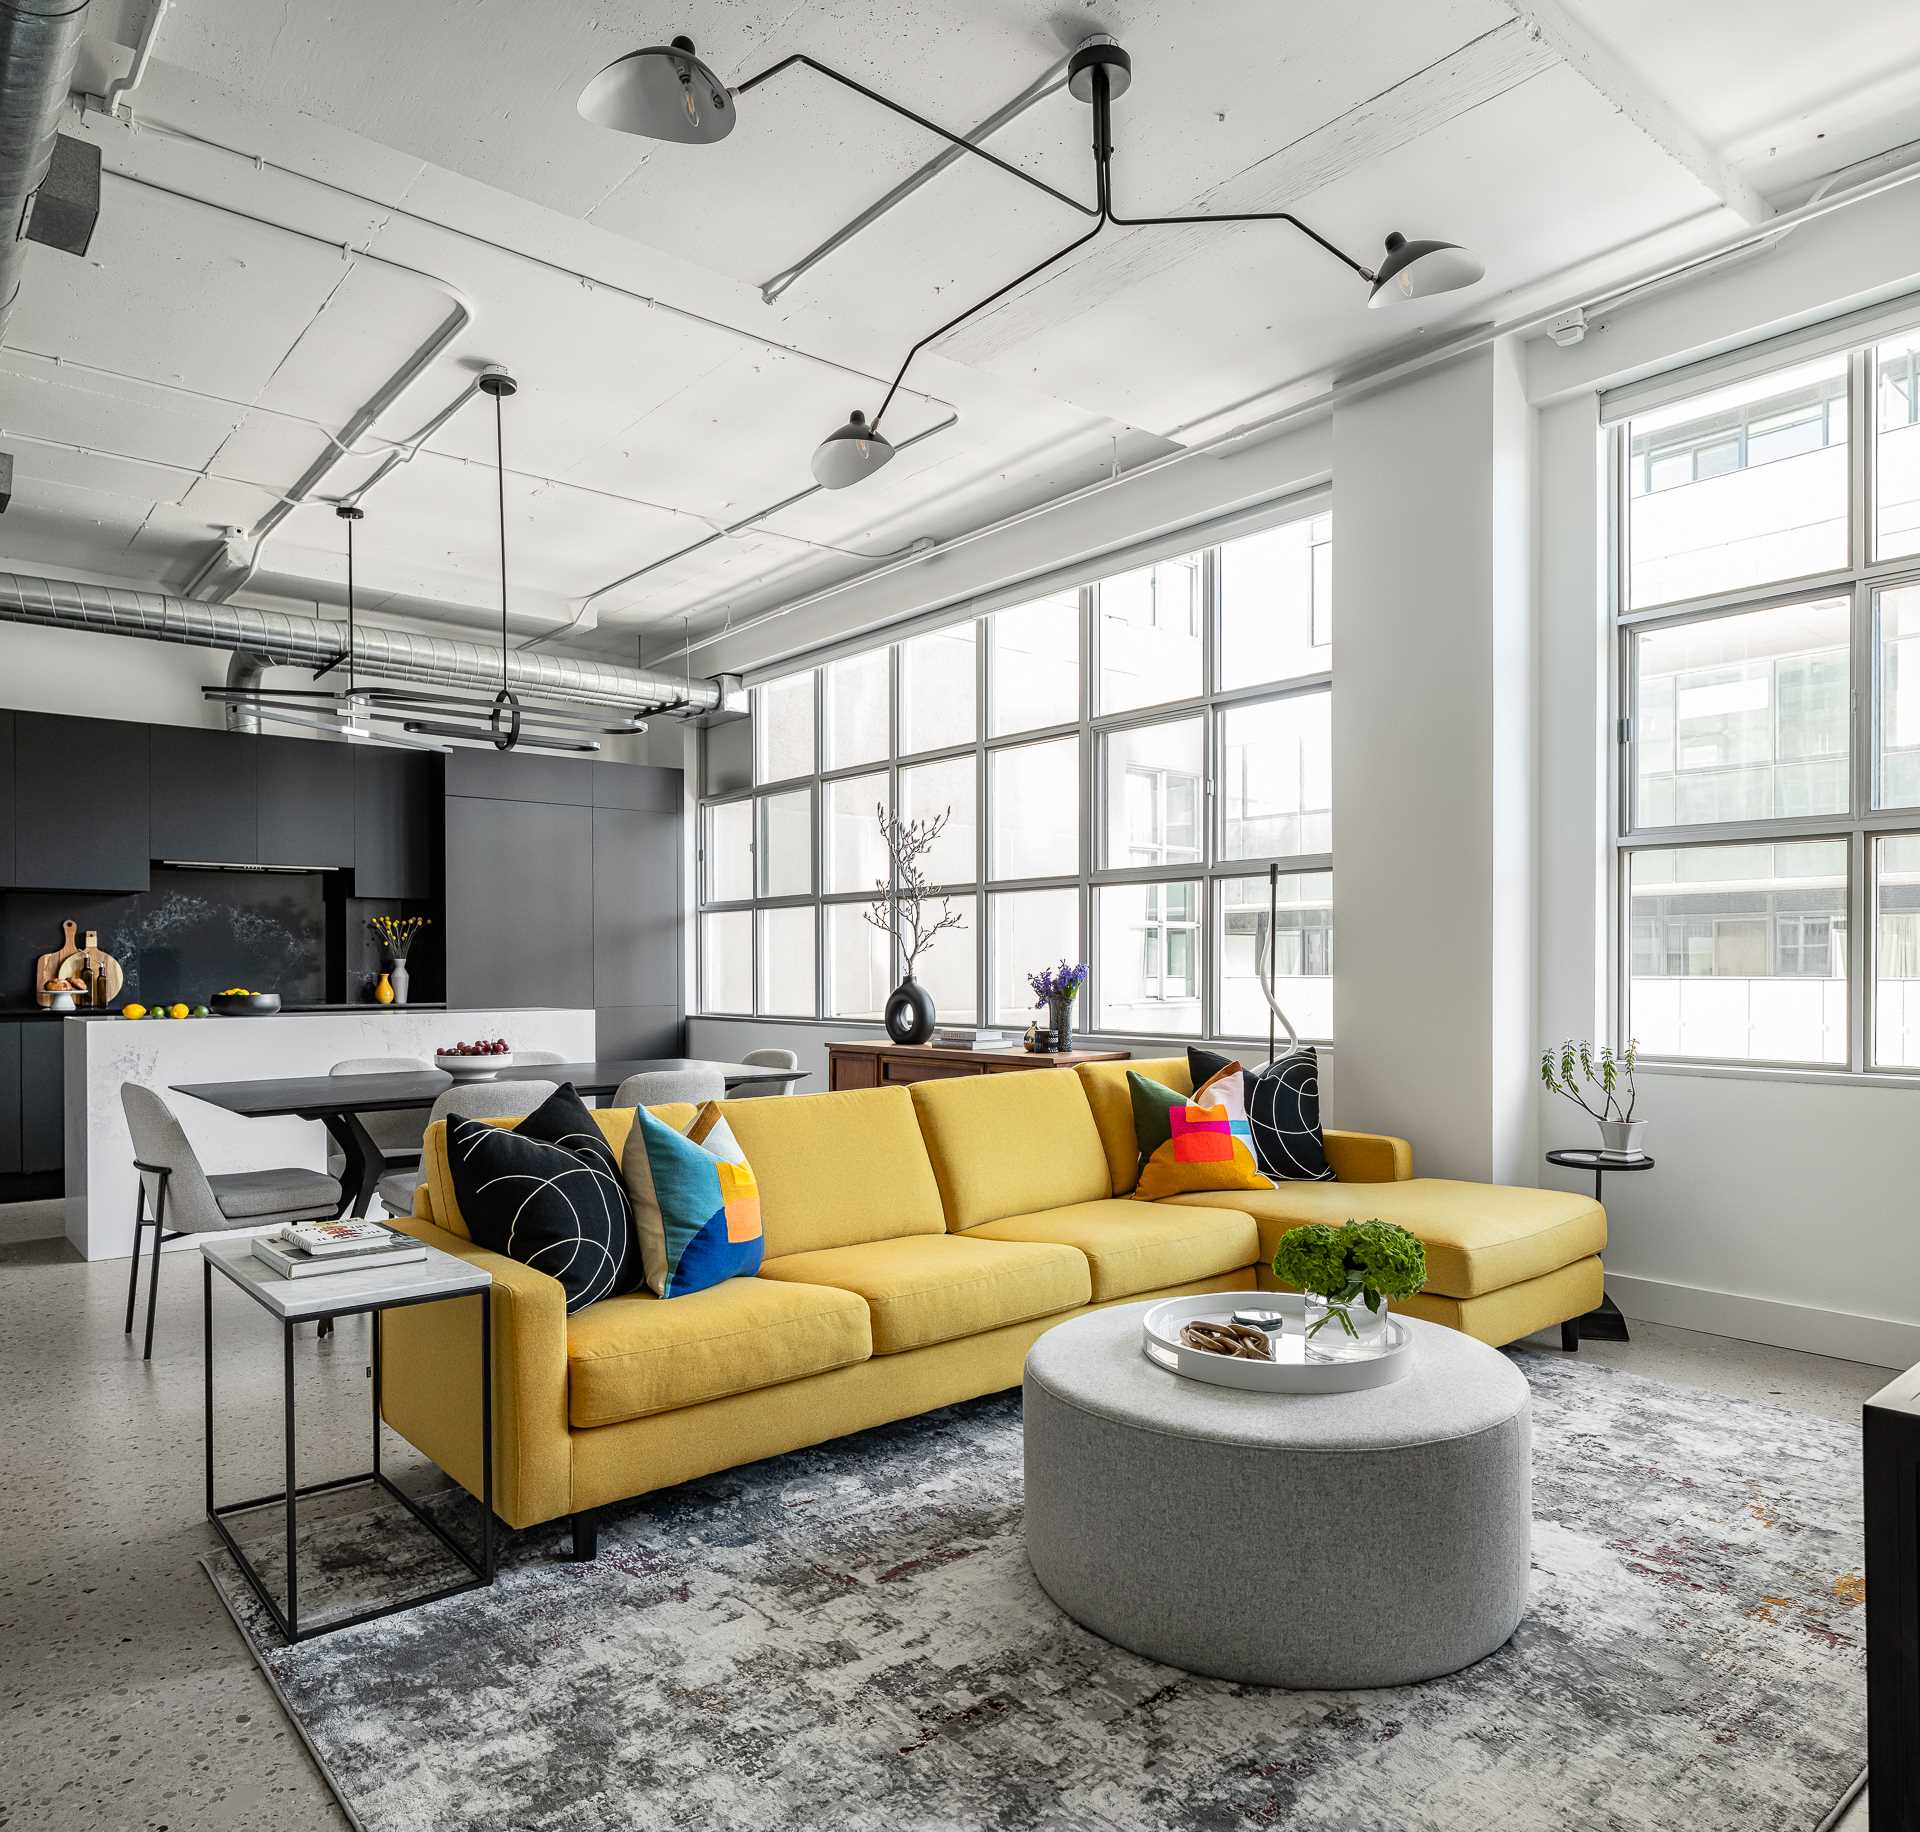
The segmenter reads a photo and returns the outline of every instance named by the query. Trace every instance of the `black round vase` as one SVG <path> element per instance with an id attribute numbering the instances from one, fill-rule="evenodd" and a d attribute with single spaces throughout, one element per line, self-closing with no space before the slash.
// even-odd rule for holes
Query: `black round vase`
<path id="1" fill-rule="evenodd" d="M 933 1035 L 935 1027 L 935 1008 L 931 998 L 909 973 L 892 994 L 885 1008 L 885 1023 L 890 1039 L 899 1044 L 923 1044 Z"/>

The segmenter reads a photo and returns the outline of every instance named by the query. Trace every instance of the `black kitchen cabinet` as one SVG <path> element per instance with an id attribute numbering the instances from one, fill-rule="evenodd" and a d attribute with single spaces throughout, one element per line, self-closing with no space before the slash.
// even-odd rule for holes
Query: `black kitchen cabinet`
<path id="1" fill-rule="evenodd" d="M 263 865 L 347 867 L 355 863 L 355 774 L 353 749 L 344 744 L 295 738 L 263 736 L 255 738 L 258 791 L 258 862 Z"/>
<path id="2" fill-rule="evenodd" d="M 21 1170 L 28 1175 L 61 1172 L 64 1167 L 64 1034 L 68 1026 L 58 1021 L 20 1023 L 20 1085 Z"/>
<path id="3" fill-rule="evenodd" d="M 451 1006 L 581 1007 L 589 1003 L 594 981 L 594 811 L 591 807 L 449 795 L 445 799 L 445 891 L 446 997 Z"/>
<path id="4" fill-rule="evenodd" d="M 593 810 L 593 1002 L 596 1008 L 678 1005 L 681 995 L 681 920 L 678 813 L 601 807 Z"/>
<path id="5" fill-rule="evenodd" d="M 222 730 L 169 726 L 151 727 L 150 788 L 150 857 L 167 862 L 252 865 L 259 861 L 257 758 L 257 737 Z"/>
<path id="6" fill-rule="evenodd" d="M 21 1096 L 21 1035 L 27 1026 L 23 1024 L 0 1022 L 0 1176 L 18 1175 L 22 1169 Z"/>
<path id="7" fill-rule="evenodd" d="M 15 804 L 14 715 L 8 711 L 0 711 L 0 888 L 14 881 L 16 861 L 15 830 Z"/>
<path id="8" fill-rule="evenodd" d="M 80 891 L 145 891 L 149 884 L 149 729 L 145 725 L 19 712 L 14 713 L 14 885 L 21 888 Z"/>
<path id="9" fill-rule="evenodd" d="M 434 894 L 440 848 L 441 760 L 436 754 L 409 751 L 361 749 L 353 752 L 355 781 L 355 895 L 366 899 L 427 900 Z"/>
<path id="10" fill-rule="evenodd" d="M 445 756 L 446 794 L 486 799 L 590 805 L 594 804 L 594 769 L 575 759 L 477 749 L 456 749 Z"/>

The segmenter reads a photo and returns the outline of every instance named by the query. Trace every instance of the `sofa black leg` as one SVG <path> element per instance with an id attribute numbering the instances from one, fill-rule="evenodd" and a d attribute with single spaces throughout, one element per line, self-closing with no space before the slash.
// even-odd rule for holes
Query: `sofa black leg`
<path id="1" fill-rule="evenodd" d="M 597 1558 L 598 1544 L 598 1517 L 592 1513 L 578 1512 L 571 1515 L 572 1547 L 572 1557 L 575 1562 L 591 1562 Z"/>
<path id="2" fill-rule="evenodd" d="M 1577 1353 L 1582 1338 L 1579 1319 L 1565 1320 L 1561 1325 L 1561 1344 L 1564 1352 Z"/>

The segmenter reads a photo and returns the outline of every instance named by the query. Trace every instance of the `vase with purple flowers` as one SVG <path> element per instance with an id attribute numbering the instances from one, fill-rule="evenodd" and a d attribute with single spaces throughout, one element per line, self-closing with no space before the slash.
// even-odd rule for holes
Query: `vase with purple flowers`
<path id="1" fill-rule="evenodd" d="M 1054 967 L 1041 969 L 1028 975 L 1029 984 L 1035 995 L 1035 1004 L 1048 1009 L 1054 1052 L 1065 1054 L 1072 1049 L 1073 1005 L 1087 981 L 1088 969 L 1084 963 L 1069 964 L 1062 958 Z"/>

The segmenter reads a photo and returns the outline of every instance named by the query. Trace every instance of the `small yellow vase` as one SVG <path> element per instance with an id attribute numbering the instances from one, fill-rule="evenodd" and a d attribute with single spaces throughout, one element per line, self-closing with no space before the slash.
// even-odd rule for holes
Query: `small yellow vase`
<path id="1" fill-rule="evenodd" d="M 395 996 L 388 973 L 381 972 L 374 993 L 375 1000 L 384 1005 L 392 1005 Z"/>

